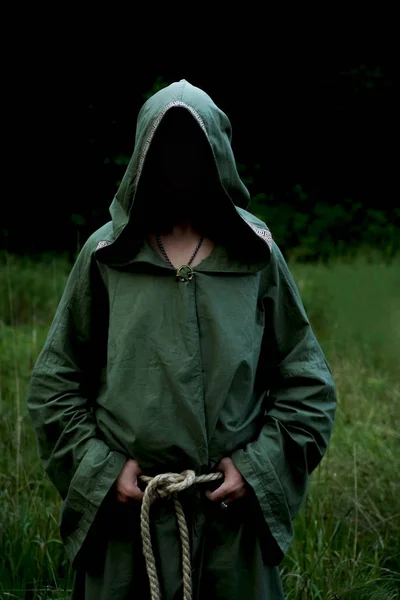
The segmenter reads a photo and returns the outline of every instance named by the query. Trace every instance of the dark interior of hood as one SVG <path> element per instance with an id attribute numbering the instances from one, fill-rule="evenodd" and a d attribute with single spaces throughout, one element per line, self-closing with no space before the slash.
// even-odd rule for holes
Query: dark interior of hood
<path id="1" fill-rule="evenodd" d="M 192 114 L 184 107 L 174 107 L 167 111 L 154 134 L 146 156 L 130 215 L 132 226 L 136 229 L 164 233 L 180 218 L 187 216 L 191 218 L 198 229 L 216 242 L 227 242 L 227 220 L 235 209 L 221 186 L 211 147 L 205 133 Z M 187 158 L 181 155 L 180 143 L 189 152 L 195 152 L 196 164 L 192 171 L 193 177 L 186 186 L 174 186 L 159 175 L 162 170 L 160 162 L 167 152 L 176 153 L 177 165 L 177 177 L 179 177 L 179 169 Z M 174 157 L 166 159 L 172 164 Z"/>

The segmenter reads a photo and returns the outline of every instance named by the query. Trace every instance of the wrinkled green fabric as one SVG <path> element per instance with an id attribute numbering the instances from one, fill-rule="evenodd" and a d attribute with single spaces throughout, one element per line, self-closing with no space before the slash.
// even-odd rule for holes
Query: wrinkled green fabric
<path id="1" fill-rule="evenodd" d="M 293 520 L 305 498 L 309 477 L 323 457 L 329 443 L 337 400 L 331 372 L 306 316 L 298 291 L 278 246 L 270 240 L 267 225 L 246 210 L 250 195 L 238 176 L 230 144 L 230 122 L 205 93 L 183 80 L 163 89 L 147 101 L 139 114 L 134 153 L 110 209 L 112 220 L 89 237 L 75 262 L 44 346 L 33 369 L 27 404 L 37 435 L 42 465 L 64 501 L 59 531 L 75 571 L 74 599 L 118 600 L 149 597 L 139 529 L 140 503 L 124 506 L 115 501 L 115 481 L 127 458 L 135 458 L 147 475 L 193 469 L 198 474 L 211 472 L 222 457 L 230 456 L 250 487 L 248 494 L 225 512 L 204 497 L 205 487 L 187 490 L 181 494 L 191 537 L 194 599 L 284 599 L 278 566 L 293 540 Z M 136 225 L 141 172 L 154 131 L 168 109 L 189 110 L 209 142 L 218 172 L 216 211 L 222 212 L 226 243 L 219 241 L 210 255 L 196 266 L 193 280 L 177 283 L 174 271 L 152 247 Z M 152 532 L 164 599 L 175 600 L 182 597 L 179 537 L 171 500 L 160 500 L 151 508 Z"/>

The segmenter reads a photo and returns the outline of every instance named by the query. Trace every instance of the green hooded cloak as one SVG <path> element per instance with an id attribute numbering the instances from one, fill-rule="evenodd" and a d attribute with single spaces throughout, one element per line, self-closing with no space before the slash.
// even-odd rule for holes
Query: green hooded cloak
<path id="1" fill-rule="evenodd" d="M 206 93 L 183 80 L 166 87 L 147 100 L 139 113 L 134 152 L 110 209 L 112 220 L 89 237 L 73 266 L 46 341 L 33 369 L 27 404 L 36 432 L 42 465 L 64 501 L 59 531 L 75 571 L 73 599 L 120 600 L 150 597 L 140 537 L 140 501 L 124 506 L 115 499 L 115 481 L 128 457 L 136 459 L 145 475 L 193 469 L 197 474 L 210 473 L 222 457 L 230 457 L 248 484 L 248 494 L 224 511 L 204 496 L 205 486 L 196 485 L 180 494 L 190 533 L 194 600 L 284 599 L 278 566 L 293 540 L 293 520 L 305 499 L 309 477 L 327 450 L 334 421 L 336 398 L 331 372 L 309 322 L 291 274 L 265 223 L 247 211 L 250 195 L 238 175 L 231 147 L 230 121 Z M 208 142 L 215 173 L 214 204 L 208 204 L 208 221 L 215 222 L 221 235 L 213 251 L 194 268 L 195 275 L 191 281 L 178 282 L 171 266 L 152 248 L 140 228 L 140 179 L 152 139 L 164 115 L 171 109 L 188 110 Z M 163 599 L 182 599 L 180 542 L 172 500 L 159 500 L 151 508 L 152 535 Z"/>

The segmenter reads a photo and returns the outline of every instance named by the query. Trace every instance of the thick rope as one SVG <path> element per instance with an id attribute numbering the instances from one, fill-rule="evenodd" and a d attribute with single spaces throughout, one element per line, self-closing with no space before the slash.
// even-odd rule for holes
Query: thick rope
<path id="1" fill-rule="evenodd" d="M 223 473 L 219 472 L 196 476 L 194 471 L 188 470 L 179 473 L 165 473 L 152 477 L 141 475 L 140 479 L 147 484 L 141 506 L 141 532 L 143 549 L 150 586 L 151 600 L 161 600 L 160 588 L 153 549 L 152 548 L 150 526 L 150 506 L 158 498 L 172 498 L 174 503 L 180 535 L 182 552 L 183 600 L 192 600 L 192 586 L 189 533 L 184 512 L 181 503 L 178 498 L 178 493 L 197 483 L 204 483 L 217 480 L 223 477 Z"/>

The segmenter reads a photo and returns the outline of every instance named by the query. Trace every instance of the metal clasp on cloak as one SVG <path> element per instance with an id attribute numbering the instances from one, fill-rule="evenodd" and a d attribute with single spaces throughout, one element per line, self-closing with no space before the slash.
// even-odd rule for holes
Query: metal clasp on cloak
<path id="1" fill-rule="evenodd" d="M 185 264 L 179 267 L 176 272 L 177 281 L 186 282 L 190 281 L 193 279 L 195 272 L 189 265 Z"/>

